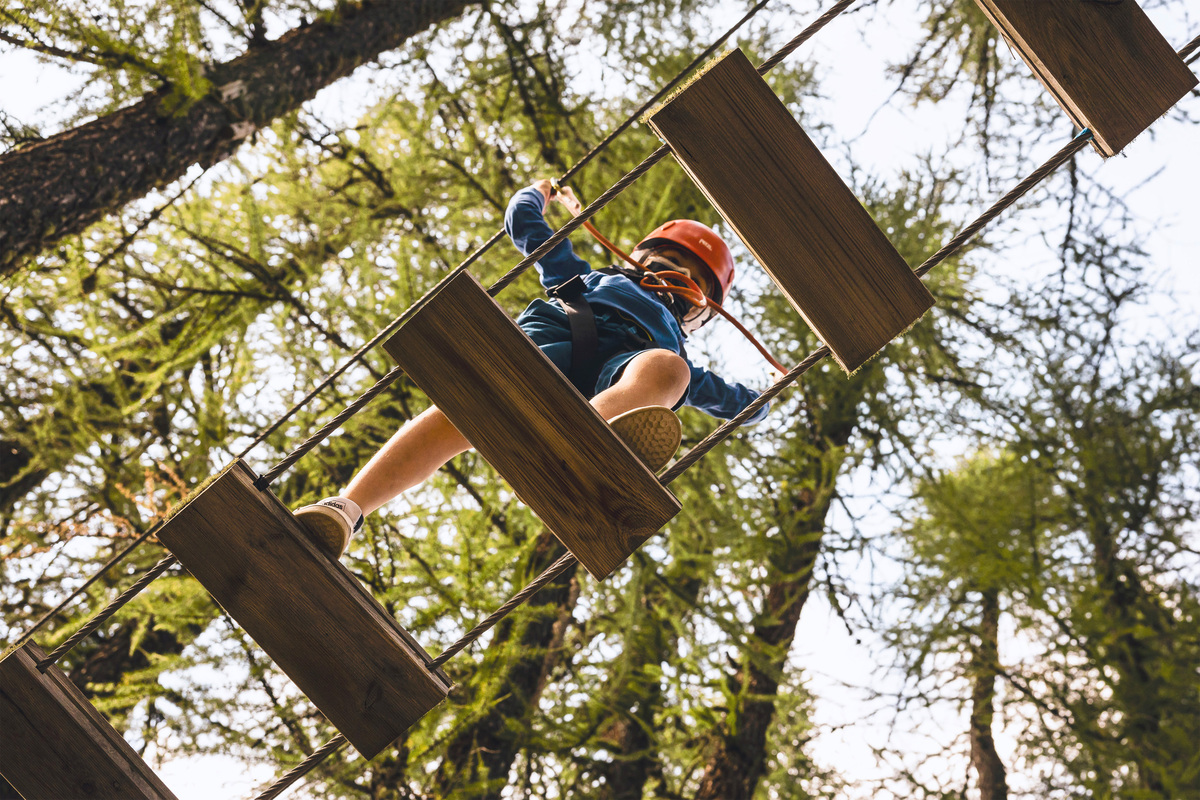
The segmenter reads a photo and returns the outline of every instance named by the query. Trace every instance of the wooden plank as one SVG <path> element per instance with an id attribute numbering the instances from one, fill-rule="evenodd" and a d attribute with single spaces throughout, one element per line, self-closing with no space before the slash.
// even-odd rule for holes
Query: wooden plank
<path id="1" fill-rule="evenodd" d="M 92 800 L 175 800 L 175 796 L 56 665 L 42 672 L 36 666 L 46 656 L 35 644 L 27 644 L 0 659 L 0 774 L 26 800 L 62 800 L 66 798 L 88 798 Z"/>
<path id="2" fill-rule="evenodd" d="M 1196 78 L 1134 0 L 1111 2 L 1048 2 L 1044 0 L 976 0 L 989 17 L 1078 126 L 1091 129 L 1095 147 L 1104 157 L 1114 156 L 1197 85 Z"/>
<path id="3" fill-rule="evenodd" d="M 847 372 L 854 371 L 896 336 L 906 330 L 933 305 L 933 298 L 793 117 L 741 52 L 735 50 L 715 62 L 694 82 L 649 117 L 649 124 L 670 146 L 681 163 Z"/>
<path id="4" fill-rule="evenodd" d="M 162 542 L 364 756 L 371 759 L 446 696 L 451 683 L 442 671 L 431 669 L 429 656 L 342 564 L 323 553 L 311 542 L 291 513 L 271 492 L 254 489 L 255 474 L 239 459 L 192 499 L 157 534 Z"/>
<path id="5" fill-rule="evenodd" d="M 604 419 L 468 273 L 461 273 L 424 299 L 422 308 L 383 346 L 533 511 L 596 578 L 604 578 L 681 509 L 678 501 L 612 431 Z"/>

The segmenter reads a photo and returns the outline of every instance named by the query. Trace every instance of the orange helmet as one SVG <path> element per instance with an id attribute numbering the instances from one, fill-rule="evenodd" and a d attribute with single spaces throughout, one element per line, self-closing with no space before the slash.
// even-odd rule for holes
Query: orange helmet
<path id="1" fill-rule="evenodd" d="M 733 281 L 735 272 L 733 258 L 729 247 L 711 228 L 697 221 L 681 219 L 666 222 L 646 236 L 635 248 L 652 247 L 659 244 L 672 243 L 681 247 L 694 254 L 709 268 L 720 287 L 721 297 L 715 298 L 718 303 L 723 302 Z"/>

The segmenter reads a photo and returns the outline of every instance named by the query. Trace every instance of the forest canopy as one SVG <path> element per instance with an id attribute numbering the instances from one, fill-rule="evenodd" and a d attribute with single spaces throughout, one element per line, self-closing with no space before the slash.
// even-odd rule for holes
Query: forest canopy
<path id="1" fill-rule="evenodd" d="M 343 750 L 318 767 L 294 795 L 345 798 L 795 799 L 818 797 L 1200 797 L 1200 390 L 1196 385 L 1200 324 L 1171 294 L 1155 242 L 1177 223 L 1129 204 L 1097 155 L 1086 150 L 925 279 L 938 305 L 851 377 L 827 361 L 778 398 L 767 421 L 742 429 L 671 485 L 684 510 L 604 582 L 572 567 L 445 668 L 456 687 L 449 698 L 373 760 Z M 0 111 L 0 197 L 7 237 L 0 239 L 0 628 L 6 647 L 239 453 L 263 473 L 394 367 L 375 347 L 276 428 L 272 424 L 498 231 L 510 196 L 535 180 L 565 173 L 750 7 L 706 0 L 494 3 L 270 0 L 34 0 L 0 9 L 0 58 L 69 89 Z M 885 0 L 862 0 L 766 77 L 910 265 L 916 266 L 1077 132 L 971 0 L 921 0 L 917 10 Z M 66 675 L 154 768 L 231 756 L 251 787 L 295 765 L 336 731 L 189 573 L 174 566 L 61 660 Z M 471 451 L 368 520 L 342 561 L 428 653 L 439 653 L 565 552 L 489 465 Z M 608 238 L 628 246 L 667 218 L 703 219 L 734 244 L 740 275 L 728 305 L 786 365 L 798 363 L 820 343 L 686 174 L 668 158 L 595 218 Z M 337 492 L 398 427 L 430 404 L 420 388 L 403 376 L 275 482 L 273 490 L 290 509 Z M 33 639 L 50 651 L 167 553 L 153 536 L 46 623 Z M 591 201 L 661 144 L 635 123 L 571 178 L 576 193 Z M 729 42 L 761 62 L 829 5 L 806 1 L 768 6 Z M 881 49 L 894 26 L 879 102 L 845 128 L 842 107 L 873 104 L 843 88 L 854 56 L 818 44 L 823 37 Z M 1150 155 L 1195 127 L 1196 91 L 1138 141 L 1146 193 L 1165 187 L 1177 151 Z M 688 341 L 690 356 L 760 390 L 772 379 L 718 322 Z M 1142 3 L 1174 48 L 1198 33 L 1184 0 Z M 520 258 L 505 239 L 470 266 L 487 286 Z M 497 298 L 513 316 L 543 293 L 531 271 Z M 832 653 L 838 635 L 868 667 L 869 685 L 853 685 Z M 876 118 L 920 117 L 921 145 L 878 131 Z M 711 416 L 682 410 L 685 448 L 717 427 Z M 597 268 L 610 258 L 586 236 L 573 235 L 575 249 Z M 836 758 L 848 740 L 871 764 Z"/>

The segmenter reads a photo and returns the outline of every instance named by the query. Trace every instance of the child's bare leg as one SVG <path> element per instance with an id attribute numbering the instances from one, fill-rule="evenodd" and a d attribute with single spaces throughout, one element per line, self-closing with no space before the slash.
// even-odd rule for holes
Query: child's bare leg
<path id="1" fill-rule="evenodd" d="M 423 482 L 450 459 L 469 449 L 469 443 L 437 407 L 431 407 L 403 426 L 354 478 L 342 496 L 356 502 L 364 515 L 368 515 L 404 491 Z M 627 364 L 619 381 L 593 398 L 592 403 L 607 420 L 633 409 L 650 405 L 673 406 L 687 389 L 690 375 L 686 362 L 679 356 L 669 351 L 658 349 L 640 353 Z"/>
<path id="2" fill-rule="evenodd" d="M 671 407 L 682 397 L 690 382 L 690 372 L 684 359 L 675 353 L 662 349 L 653 349 L 637 354 L 626 366 L 617 382 L 593 398 L 592 403 L 606 420 L 636 408 L 652 405 Z"/>
<path id="3" fill-rule="evenodd" d="M 364 515 L 368 515 L 404 491 L 425 481 L 446 462 L 470 448 L 469 443 L 437 407 L 430 407 L 402 427 L 352 480 L 343 496 L 357 503 Z"/>

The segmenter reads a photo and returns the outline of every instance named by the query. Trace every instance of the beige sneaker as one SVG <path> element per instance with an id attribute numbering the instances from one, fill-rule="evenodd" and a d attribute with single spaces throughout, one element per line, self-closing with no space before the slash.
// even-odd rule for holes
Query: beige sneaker
<path id="1" fill-rule="evenodd" d="M 629 411 L 608 421 L 614 430 L 651 471 L 656 473 L 668 463 L 679 447 L 681 440 L 681 425 L 673 410 L 663 406 L 648 406 Z"/>
<path id="2" fill-rule="evenodd" d="M 313 540 L 321 549 L 337 558 L 344 552 L 352 535 L 362 529 L 364 518 L 358 505 L 352 501 L 340 496 L 325 499 L 316 504 L 303 507 L 294 512 L 294 516 L 308 532 Z"/>

